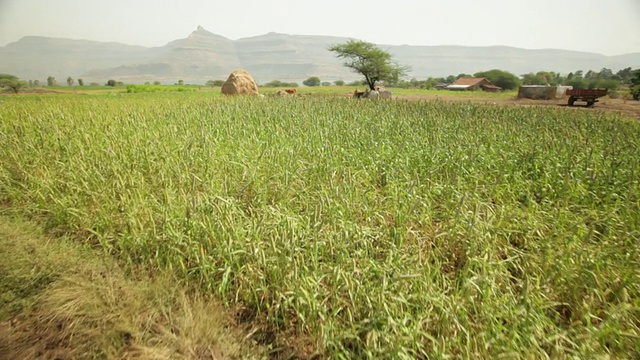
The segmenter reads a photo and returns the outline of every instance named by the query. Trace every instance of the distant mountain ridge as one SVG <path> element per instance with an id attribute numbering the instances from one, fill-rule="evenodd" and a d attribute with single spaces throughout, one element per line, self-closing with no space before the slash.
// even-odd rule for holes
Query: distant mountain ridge
<path id="1" fill-rule="evenodd" d="M 245 68 L 260 84 L 275 80 L 300 82 L 312 76 L 317 76 L 323 81 L 345 80 L 350 81 L 361 77 L 345 68 L 335 54 L 327 50 L 330 45 L 342 43 L 350 39 L 346 37 L 295 35 L 272 33 L 235 40 L 231 40 L 199 27 L 186 38 L 176 40 L 160 47 L 147 47 L 108 42 L 29 36 L 0 48 L 0 73 L 10 73 L 25 79 L 43 80 L 52 75 L 62 84 L 69 75 L 75 79 L 82 78 L 86 83 L 93 82 L 103 83 L 110 79 L 131 83 L 153 82 L 174 83 L 182 79 L 185 83 L 204 84 L 207 80 L 224 79 L 235 69 Z M 600 70 L 608 67 L 615 72 L 626 67 L 640 68 L 640 52 L 615 56 L 606 56 L 601 54 L 555 49 L 532 50 L 503 46 L 470 47 L 466 46 L 419 46 L 378 44 L 378 46 L 392 54 L 397 62 L 412 67 L 407 77 L 420 79 L 497 69 L 505 70 L 518 75 L 540 71 L 553 71 L 565 74 L 577 70 Z"/>

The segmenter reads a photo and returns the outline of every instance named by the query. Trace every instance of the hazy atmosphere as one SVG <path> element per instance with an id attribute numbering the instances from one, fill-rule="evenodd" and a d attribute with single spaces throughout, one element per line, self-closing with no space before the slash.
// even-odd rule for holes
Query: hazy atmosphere
<path id="1" fill-rule="evenodd" d="M 241 0 L 230 2 L 146 0 L 100 0 L 96 1 L 76 0 L 0 0 L 0 47 L 30 35 L 117 42 L 134 45 L 161 46 L 173 40 L 186 37 L 200 25 L 212 32 L 233 40 L 275 32 L 299 35 L 327 35 L 351 37 L 379 44 L 402 45 L 454 45 L 477 46 L 503 45 L 532 49 L 552 48 L 593 52 L 609 55 L 640 52 L 640 0 L 612 0 L 607 2 L 595 0 L 539 0 L 535 2 L 504 0 L 458 0 L 443 2 L 424 2 L 400 0 L 373 7 L 371 1 L 351 1 L 329 0 L 318 2 L 283 0 L 272 1 L 252 0 Z"/>

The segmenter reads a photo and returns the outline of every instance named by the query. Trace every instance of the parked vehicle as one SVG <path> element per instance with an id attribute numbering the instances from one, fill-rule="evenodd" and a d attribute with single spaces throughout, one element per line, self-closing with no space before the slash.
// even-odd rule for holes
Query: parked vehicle
<path id="1" fill-rule="evenodd" d="M 590 107 L 594 106 L 595 102 L 599 102 L 598 98 L 607 95 L 609 89 L 567 89 L 565 94 L 569 96 L 568 105 L 573 106 L 576 101 L 582 101 L 586 102 L 586 106 Z"/>

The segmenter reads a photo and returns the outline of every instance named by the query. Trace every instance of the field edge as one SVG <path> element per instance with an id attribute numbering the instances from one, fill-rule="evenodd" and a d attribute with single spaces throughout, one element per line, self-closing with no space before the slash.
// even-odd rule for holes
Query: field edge
<path id="1" fill-rule="evenodd" d="M 67 238 L 53 238 L 44 233 L 41 226 L 35 222 L 0 214 L 0 298 L 0 358 L 17 358 L 176 359 L 259 359 L 268 357 L 265 347 L 257 344 L 242 324 L 235 323 L 234 315 L 217 300 L 198 293 L 182 284 L 168 274 L 151 275 L 143 272 L 135 272 L 135 279 L 120 267 L 114 259 Z"/>

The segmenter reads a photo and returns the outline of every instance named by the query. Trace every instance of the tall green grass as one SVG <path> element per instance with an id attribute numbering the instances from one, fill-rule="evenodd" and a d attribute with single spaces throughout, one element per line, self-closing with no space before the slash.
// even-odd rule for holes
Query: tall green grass
<path id="1" fill-rule="evenodd" d="M 189 92 L 198 90 L 194 87 L 177 86 L 173 86 L 151 85 L 130 84 L 126 86 L 126 93 L 145 93 L 168 92 Z"/>
<path id="2" fill-rule="evenodd" d="M 0 200 L 20 212 L 46 218 L 50 230 L 69 233 L 129 262 L 172 269 L 228 302 L 244 305 L 250 319 L 265 319 L 275 334 L 312 340 L 316 352 L 327 358 L 443 359 L 448 358 L 631 358 L 640 352 L 640 242 L 639 123 L 601 112 L 434 102 L 375 102 L 313 97 L 215 98 L 194 94 L 103 97 L 25 97 L 0 99 L 0 148 Z"/>

